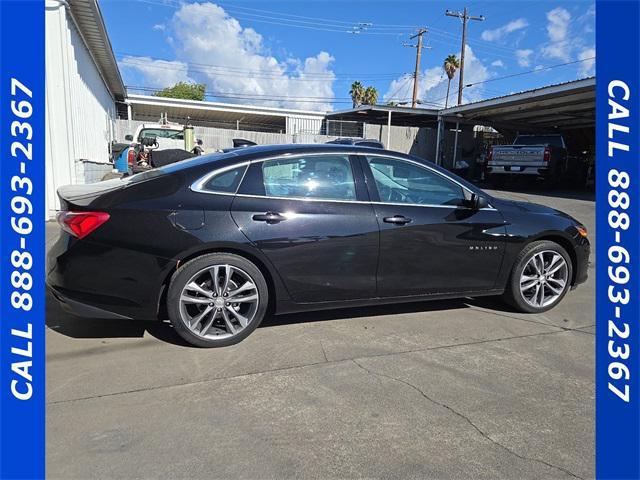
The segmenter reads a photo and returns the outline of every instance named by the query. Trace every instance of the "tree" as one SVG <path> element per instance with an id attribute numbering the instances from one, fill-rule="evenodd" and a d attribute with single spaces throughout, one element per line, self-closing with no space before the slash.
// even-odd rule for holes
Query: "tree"
<path id="1" fill-rule="evenodd" d="M 362 103 L 366 105 L 375 105 L 377 104 L 378 96 L 378 92 L 376 88 L 372 86 L 370 86 L 365 89 L 363 101 Z"/>
<path id="2" fill-rule="evenodd" d="M 365 89 L 361 82 L 357 81 L 352 83 L 349 93 L 352 99 L 353 105 L 353 109 L 363 104 L 365 92 Z"/>
<path id="3" fill-rule="evenodd" d="M 448 106 L 449 93 L 451 80 L 454 78 L 456 71 L 460 66 L 458 58 L 454 54 L 448 55 L 444 61 L 443 67 L 446 73 L 448 78 L 447 95 L 445 102 L 445 108 L 449 107 Z"/>
<path id="4" fill-rule="evenodd" d="M 181 81 L 170 87 L 154 92 L 153 95 L 159 97 L 164 97 L 180 99 L 203 101 L 205 98 L 205 84 L 199 84 L 184 82 Z"/>

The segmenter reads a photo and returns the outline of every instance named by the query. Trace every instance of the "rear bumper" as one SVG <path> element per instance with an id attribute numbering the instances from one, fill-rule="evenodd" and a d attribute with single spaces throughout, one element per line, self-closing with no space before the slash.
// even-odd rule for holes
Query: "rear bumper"
<path id="1" fill-rule="evenodd" d="M 547 165 L 487 165 L 485 170 L 487 174 L 494 175 L 516 175 L 539 176 L 545 176 L 550 174 L 550 170 Z"/>
<path id="2" fill-rule="evenodd" d="M 74 300 L 49 285 L 47 285 L 48 290 L 57 301 L 61 307 L 65 312 L 73 314 L 77 316 L 84 317 L 104 319 L 120 319 L 131 320 L 131 318 L 114 312 L 112 312 Z"/>

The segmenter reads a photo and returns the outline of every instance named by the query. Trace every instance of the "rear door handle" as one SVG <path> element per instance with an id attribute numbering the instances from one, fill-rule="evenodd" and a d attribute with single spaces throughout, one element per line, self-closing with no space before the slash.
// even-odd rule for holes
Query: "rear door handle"
<path id="1" fill-rule="evenodd" d="M 251 218 L 255 221 L 261 221 L 266 222 L 270 224 L 278 223 L 282 221 L 286 220 L 286 217 L 276 212 L 267 212 L 264 214 L 256 214 Z"/>
<path id="2" fill-rule="evenodd" d="M 391 223 L 395 224 L 402 225 L 409 223 L 413 220 L 412 219 L 401 215 L 395 215 L 391 217 L 385 217 L 384 216 L 383 221 L 387 223 Z"/>

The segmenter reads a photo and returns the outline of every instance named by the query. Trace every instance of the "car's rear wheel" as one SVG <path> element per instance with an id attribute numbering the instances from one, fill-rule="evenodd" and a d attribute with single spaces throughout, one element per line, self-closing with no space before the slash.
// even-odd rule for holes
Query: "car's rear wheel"
<path id="1" fill-rule="evenodd" d="M 167 306 L 170 319 L 178 334 L 190 344 L 201 347 L 218 347 L 231 345 L 240 342 L 256 329 L 266 313 L 268 302 L 268 288 L 264 277 L 260 271 L 253 263 L 238 255 L 223 253 L 213 253 L 198 257 L 186 263 L 177 270 L 172 277 L 167 298 Z"/>
<path id="2" fill-rule="evenodd" d="M 533 313 L 538 313 L 546 311 L 552 308 L 560 302 L 569 289 L 572 276 L 572 265 L 569 255 L 563 247 L 553 241 L 536 241 L 526 246 L 516 259 L 511 274 L 510 280 L 504 295 L 506 301 L 522 312 Z"/>

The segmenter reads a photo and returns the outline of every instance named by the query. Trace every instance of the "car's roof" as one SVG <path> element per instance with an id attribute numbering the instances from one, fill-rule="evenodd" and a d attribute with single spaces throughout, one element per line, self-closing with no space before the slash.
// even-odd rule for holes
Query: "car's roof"
<path id="1" fill-rule="evenodd" d="M 347 144 L 326 144 L 284 144 L 262 145 L 250 146 L 234 149 L 233 152 L 240 156 L 249 155 L 254 155 L 258 156 L 264 154 L 268 155 L 284 153 L 311 153 L 315 152 L 350 151 L 364 153 L 368 151 L 372 153 L 380 153 L 382 149 L 364 146 Z M 399 153 L 389 151 L 389 153 Z"/>
<path id="2" fill-rule="evenodd" d="M 222 167 L 228 166 L 245 161 L 250 161 L 267 157 L 282 155 L 325 153 L 333 152 L 347 154 L 356 153 L 365 154 L 369 153 L 379 155 L 385 152 L 391 155 L 409 157 L 399 152 L 389 151 L 374 147 L 339 144 L 274 144 L 272 145 L 261 145 L 240 147 L 227 150 L 222 153 L 214 153 L 198 156 L 167 165 L 153 170 L 161 170 L 155 176 L 164 173 L 171 173 L 190 168 L 198 168 L 204 165 L 208 165 L 214 162 Z M 418 158 L 412 157 L 418 161 L 425 161 Z"/>

